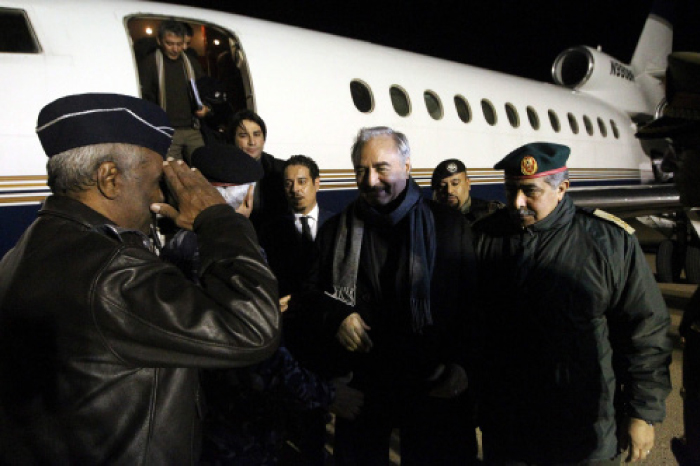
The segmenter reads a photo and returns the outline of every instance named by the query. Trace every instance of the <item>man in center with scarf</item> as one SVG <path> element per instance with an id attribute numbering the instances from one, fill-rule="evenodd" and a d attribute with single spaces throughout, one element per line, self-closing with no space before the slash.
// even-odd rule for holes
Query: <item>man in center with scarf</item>
<path id="1" fill-rule="evenodd" d="M 419 186 L 410 176 L 411 162 L 407 136 L 386 126 L 361 129 L 351 151 L 359 196 L 340 214 L 327 221 L 319 232 L 316 243 L 318 256 L 310 278 L 313 291 L 297 299 L 309 317 L 309 333 L 314 331 L 329 368 L 354 375 L 350 386 L 365 392 L 365 404 L 355 420 L 336 419 L 334 454 L 337 465 L 387 465 L 392 429 L 399 428 L 402 465 L 471 464 L 476 456 L 476 442 L 472 411 L 468 400 L 469 372 L 470 318 L 469 295 L 474 292 L 475 274 L 471 230 L 464 218 L 456 211 L 423 198 Z"/>

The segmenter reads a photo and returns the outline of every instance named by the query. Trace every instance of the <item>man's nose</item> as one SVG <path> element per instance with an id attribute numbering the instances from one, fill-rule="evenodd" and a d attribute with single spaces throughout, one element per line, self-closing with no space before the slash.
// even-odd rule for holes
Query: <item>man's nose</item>
<path id="1" fill-rule="evenodd" d="M 369 182 L 369 186 L 375 186 L 379 183 L 379 178 L 378 174 L 376 170 L 370 170 L 369 169 L 367 178 Z"/>
<path id="2" fill-rule="evenodd" d="M 527 198 L 521 189 L 516 194 L 513 199 L 513 206 L 517 209 L 528 206 L 527 205 Z"/>

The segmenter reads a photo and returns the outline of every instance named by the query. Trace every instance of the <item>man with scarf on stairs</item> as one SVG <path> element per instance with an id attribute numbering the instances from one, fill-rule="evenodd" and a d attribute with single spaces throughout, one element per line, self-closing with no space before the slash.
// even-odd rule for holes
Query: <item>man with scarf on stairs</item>
<path id="1" fill-rule="evenodd" d="M 352 160 L 360 195 L 343 212 L 327 221 L 320 230 L 315 243 L 317 259 L 312 267 L 308 291 L 292 298 L 289 312 L 305 313 L 309 340 L 314 339 L 327 367 L 339 373 L 352 373 L 351 386 L 365 393 L 365 404 L 355 420 L 336 419 L 334 454 L 337 465 L 387 465 L 392 429 L 399 428 L 402 465 L 472 464 L 476 456 L 476 440 L 469 394 L 471 311 L 468 298 L 474 291 L 475 273 L 471 231 L 465 219 L 456 211 L 423 198 L 419 186 L 410 176 L 411 162 L 407 136 L 386 126 L 361 129 L 352 150 Z"/>
<path id="2" fill-rule="evenodd" d="M 162 107 L 165 111 L 175 131 L 167 157 L 189 161 L 189 157 L 195 149 L 205 144 L 200 131 L 200 120 L 210 112 L 209 106 L 203 105 L 196 91 L 195 83 L 203 74 L 200 63 L 184 52 L 186 30 L 183 23 L 169 20 L 160 23 L 157 40 L 159 48 L 144 58 L 139 64 L 139 69 L 142 97 Z"/>

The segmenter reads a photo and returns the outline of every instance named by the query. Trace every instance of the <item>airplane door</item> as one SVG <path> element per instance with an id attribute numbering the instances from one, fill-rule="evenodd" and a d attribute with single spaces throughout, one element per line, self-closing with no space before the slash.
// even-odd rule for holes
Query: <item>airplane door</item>
<path id="1" fill-rule="evenodd" d="M 221 142 L 231 142 L 226 130 L 228 120 L 232 114 L 241 109 L 255 109 L 255 102 L 244 52 L 236 35 L 219 26 L 187 18 L 174 18 L 184 24 L 186 29 L 192 32 L 191 41 L 186 52 L 191 60 L 198 60 L 205 76 L 198 81 L 198 91 L 203 102 L 215 111 L 202 122 L 207 126 L 203 131 L 211 129 L 221 138 Z M 158 27 L 162 21 L 173 19 L 152 15 L 136 15 L 127 19 L 127 26 L 132 42 L 135 61 L 137 65 L 147 59 L 158 48 L 157 41 Z"/>

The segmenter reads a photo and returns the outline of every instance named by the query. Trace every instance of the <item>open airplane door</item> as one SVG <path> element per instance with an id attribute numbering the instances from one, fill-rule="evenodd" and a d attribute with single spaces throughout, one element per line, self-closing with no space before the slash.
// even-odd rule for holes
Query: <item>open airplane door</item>
<path id="1" fill-rule="evenodd" d="M 186 52 L 191 59 L 196 59 L 200 64 L 206 78 L 198 83 L 202 100 L 215 111 L 203 122 L 224 139 L 226 123 L 231 115 L 241 109 L 255 109 L 255 102 L 249 72 L 245 55 L 237 36 L 232 32 L 213 24 L 188 18 L 166 17 L 155 15 L 135 15 L 127 18 L 126 23 L 132 44 L 136 69 L 147 56 L 158 48 L 157 38 L 160 22 L 167 20 L 180 21 L 191 28 L 193 35 Z M 204 89 L 205 85 L 208 92 L 212 91 L 209 96 Z"/>

